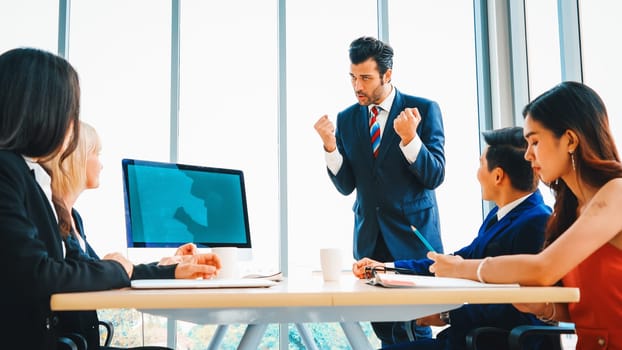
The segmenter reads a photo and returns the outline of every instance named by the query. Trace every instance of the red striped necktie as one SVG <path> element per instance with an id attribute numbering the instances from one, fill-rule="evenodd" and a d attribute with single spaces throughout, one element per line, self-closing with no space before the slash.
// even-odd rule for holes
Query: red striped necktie
<path id="1" fill-rule="evenodd" d="M 371 116 L 369 124 L 370 128 L 370 132 L 371 144 L 374 157 L 375 158 L 377 157 L 380 143 L 380 126 L 377 120 L 377 116 L 381 108 L 377 106 L 373 106 L 371 109 Z"/>

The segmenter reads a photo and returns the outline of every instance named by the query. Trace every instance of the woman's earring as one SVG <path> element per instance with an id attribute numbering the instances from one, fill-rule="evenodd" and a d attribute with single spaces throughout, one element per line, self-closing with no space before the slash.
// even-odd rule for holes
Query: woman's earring
<path id="1" fill-rule="evenodd" d="M 576 171 L 575 161 L 574 154 L 573 152 L 570 152 L 571 161 L 572 165 L 573 171 Z"/>

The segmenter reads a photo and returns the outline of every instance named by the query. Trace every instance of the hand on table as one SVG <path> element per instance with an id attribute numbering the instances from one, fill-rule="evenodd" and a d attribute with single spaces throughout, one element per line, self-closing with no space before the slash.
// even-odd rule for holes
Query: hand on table
<path id="1" fill-rule="evenodd" d="M 384 266 L 384 263 L 379 262 L 368 258 L 364 258 L 362 259 L 357 261 L 353 263 L 352 270 L 353 273 L 356 277 L 361 279 L 366 278 L 365 273 L 365 267 L 370 266 L 375 267 L 380 266 Z"/>
<path id="2" fill-rule="evenodd" d="M 184 257 L 190 256 L 198 254 L 198 249 L 194 243 L 187 243 L 177 248 L 174 256 L 161 258 L 158 264 L 159 266 L 176 264 L 180 263 L 184 261 Z"/>
<path id="3" fill-rule="evenodd" d="M 175 253 L 176 256 L 187 255 L 193 255 L 198 254 L 198 250 L 195 244 L 193 243 L 186 243 L 178 248 Z"/>
<path id="4" fill-rule="evenodd" d="M 181 260 L 180 261 L 175 270 L 175 278 L 180 279 L 193 279 L 198 278 L 209 279 L 216 276 L 221 267 L 221 262 L 217 255 L 212 253 L 205 253 L 207 254 L 185 255 L 175 257 Z"/>
<path id="5" fill-rule="evenodd" d="M 182 262 L 184 256 L 182 255 L 176 255 L 174 256 L 161 258 L 158 264 L 158 266 L 162 266 L 169 265 L 178 264 Z"/>

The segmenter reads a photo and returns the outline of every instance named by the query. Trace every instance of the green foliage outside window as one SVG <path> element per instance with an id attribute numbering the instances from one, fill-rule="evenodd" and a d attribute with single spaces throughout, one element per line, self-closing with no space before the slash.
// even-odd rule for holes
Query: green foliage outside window
<path id="1" fill-rule="evenodd" d="M 100 318 L 112 322 L 115 328 L 112 346 L 131 347 L 145 345 L 154 345 L 167 346 L 167 318 L 155 316 L 139 312 L 133 309 L 123 309 L 121 310 L 99 310 L 98 314 Z M 216 331 L 216 325 L 200 325 L 178 321 L 176 325 L 176 343 L 175 348 L 181 350 L 197 350 L 206 348 Z M 338 323 L 313 323 L 305 325 L 312 335 L 318 349 L 352 349 Z M 244 333 L 247 325 L 235 324 L 229 326 L 219 349 L 225 350 L 236 349 L 238 344 Z M 260 344 L 259 349 L 277 349 L 279 344 L 279 328 L 277 324 L 270 324 Z M 289 328 L 289 349 L 305 349 L 302 339 L 295 326 L 290 323 Z M 381 344 L 375 336 L 369 323 L 365 321 L 362 325 L 365 333 L 377 349 Z"/>

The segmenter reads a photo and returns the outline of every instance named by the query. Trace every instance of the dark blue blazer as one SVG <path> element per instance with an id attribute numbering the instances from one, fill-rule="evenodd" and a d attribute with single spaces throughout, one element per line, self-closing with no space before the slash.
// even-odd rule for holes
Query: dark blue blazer
<path id="1" fill-rule="evenodd" d="M 518 254 L 533 254 L 539 252 L 543 246 L 545 225 L 551 213 L 551 209 L 545 205 L 540 192 L 536 191 L 497 222 L 488 227 L 491 220 L 496 217 L 498 208 L 494 207 L 489 213 L 482 224 L 476 237 L 471 244 L 455 252 L 454 255 L 459 255 L 466 259 L 479 259 L 490 256 Z M 516 326 L 526 324 L 542 324 L 531 315 L 519 312 L 510 304 L 473 305 L 463 306 L 455 310 L 450 311 L 451 327 L 446 329 L 446 336 L 449 336 L 454 348 L 462 348 L 457 342 L 463 343 L 466 335 L 470 330 L 481 326 L 492 326 L 510 329 Z M 428 258 L 417 260 L 407 260 L 395 261 L 395 266 L 415 270 L 418 274 L 431 275 L 428 269 L 433 262 Z"/>
<path id="2" fill-rule="evenodd" d="M 356 190 L 356 197 L 353 208 L 354 214 L 354 235 L 353 252 L 355 260 L 365 257 L 380 259 L 385 257 L 374 255 L 378 236 L 382 235 L 388 249 L 387 253 L 395 259 L 420 258 L 424 257 L 428 250 L 411 231 L 410 225 L 416 226 L 438 252 L 442 252 L 442 244 L 440 236 L 439 214 L 434 190 L 443 182 L 445 173 L 444 134 L 441 112 L 437 102 L 426 99 L 403 94 L 397 91 L 382 136 L 378 156 L 374 159 L 371 147 L 368 123 L 369 119 L 368 108 L 356 103 L 337 115 L 336 137 L 338 150 L 343 157 L 343 163 L 336 176 L 328 169 L 328 175 L 339 192 L 347 196 Z M 394 120 L 406 107 L 417 107 L 422 117 L 417 133 L 423 144 L 414 164 L 409 164 L 399 147 L 400 139 L 393 127 Z"/>

